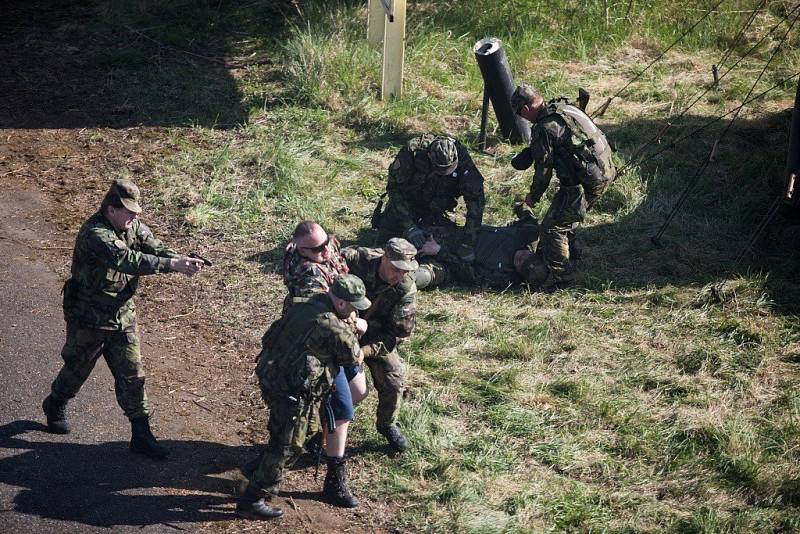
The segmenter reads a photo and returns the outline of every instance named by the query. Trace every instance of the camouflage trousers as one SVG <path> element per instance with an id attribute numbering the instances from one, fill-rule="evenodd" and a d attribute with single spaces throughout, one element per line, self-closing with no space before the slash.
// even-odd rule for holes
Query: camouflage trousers
<path id="1" fill-rule="evenodd" d="M 114 378 L 116 398 L 119 405 L 130 420 L 149 416 L 149 409 L 144 387 L 145 379 L 141 358 L 138 331 L 128 332 L 113 331 L 85 328 L 73 323 L 67 323 L 67 337 L 61 353 L 64 364 L 51 386 L 51 395 L 56 402 L 65 402 L 74 397 L 78 392 L 91 373 L 100 355 L 104 356 Z"/>
<path id="2" fill-rule="evenodd" d="M 440 287 L 449 283 L 455 281 L 465 284 L 472 284 L 477 282 L 474 268 L 471 264 L 460 261 L 440 261 L 430 258 L 422 258 L 419 263 L 419 267 L 413 273 L 418 290 Z"/>
<path id="3" fill-rule="evenodd" d="M 379 431 L 386 430 L 396 423 L 404 390 L 404 376 L 402 360 L 397 353 L 396 348 L 390 351 L 382 350 L 379 355 L 365 358 L 364 362 L 369 368 L 374 386 L 377 392 L 378 400 L 376 426 Z"/>
<path id="4" fill-rule="evenodd" d="M 543 258 L 554 281 L 571 280 L 574 274 L 570 261 L 570 238 L 574 239 L 577 223 L 567 223 L 560 219 L 554 206 L 551 206 L 541 224 L 540 229 L 540 235 L 539 248 L 542 252 Z"/>
<path id="5" fill-rule="evenodd" d="M 260 456 L 260 461 L 258 466 L 251 476 L 247 489 L 247 493 L 269 497 L 277 495 L 282 481 L 286 464 L 290 459 L 301 451 L 308 430 L 309 416 L 317 408 L 319 403 L 310 403 L 301 398 L 296 400 L 287 397 L 266 399 L 270 412 L 267 426 L 269 438 L 268 444 Z"/>

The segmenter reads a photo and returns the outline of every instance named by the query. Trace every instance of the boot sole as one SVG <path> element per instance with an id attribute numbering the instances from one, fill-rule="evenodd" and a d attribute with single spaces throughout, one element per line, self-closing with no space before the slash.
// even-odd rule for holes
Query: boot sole
<path id="1" fill-rule="evenodd" d="M 338 500 L 338 499 L 328 497 L 324 500 L 330 504 L 337 507 L 350 509 L 357 508 L 360 506 L 359 500 L 354 503 L 350 503 Z"/>
<path id="2" fill-rule="evenodd" d="M 284 515 L 282 511 L 275 515 L 264 515 L 260 514 L 250 511 L 240 510 L 238 507 L 236 510 L 236 515 L 240 517 L 245 519 L 256 520 L 268 520 L 280 518 Z"/>

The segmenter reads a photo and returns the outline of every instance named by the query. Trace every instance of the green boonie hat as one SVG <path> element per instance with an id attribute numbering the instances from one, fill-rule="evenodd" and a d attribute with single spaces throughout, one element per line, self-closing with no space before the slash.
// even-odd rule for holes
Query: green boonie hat
<path id="1" fill-rule="evenodd" d="M 130 179 L 115 179 L 112 184 L 107 195 L 119 199 L 121 203 L 125 208 L 134 213 L 141 213 L 142 209 L 139 204 L 140 197 L 141 197 L 139 188 Z"/>
<path id="2" fill-rule="evenodd" d="M 516 88 L 510 99 L 511 106 L 515 113 L 518 114 L 523 106 L 531 102 L 531 101 L 537 93 L 532 87 L 525 83 L 517 87 Z"/>
<path id="3" fill-rule="evenodd" d="M 359 277 L 349 274 L 341 274 L 334 282 L 331 286 L 331 292 L 337 297 L 349 303 L 357 310 L 366 310 L 371 306 L 371 302 L 366 296 L 366 290 L 363 282 Z"/>
<path id="4" fill-rule="evenodd" d="M 402 270 L 409 271 L 417 269 L 419 265 L 415 258 L 418 251 L 410 242 L 402 238 L 393 238 L 388 240 L 384 248 L 384 254 L 395 267 Z"/>

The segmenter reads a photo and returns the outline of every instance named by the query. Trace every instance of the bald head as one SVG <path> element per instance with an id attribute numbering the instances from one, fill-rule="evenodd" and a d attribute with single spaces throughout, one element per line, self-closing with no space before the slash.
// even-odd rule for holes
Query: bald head
<path id="1" fill-rule="evenodd" d="M 310 220 L 306 220 L 298 224 L 295 229 L 293 235 L 292 240 L 295 244 L 300 255 L 316 262 L 326 261 L 328 255 L 328 247 L 329 239 L 328 235 L 322 227 L 314 221 Z"/>

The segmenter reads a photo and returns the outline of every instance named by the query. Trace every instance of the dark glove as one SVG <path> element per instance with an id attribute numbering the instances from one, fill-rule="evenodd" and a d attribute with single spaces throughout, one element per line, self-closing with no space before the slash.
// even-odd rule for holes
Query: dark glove
<path id="1" fill-rule="evenodd" d="M 419 249 L 423 246 L 427 239 L 426 232 L 417 226 L 412 226 L 405 232 L 406 238 L 411 244 L 418 249 Z"/>
<path id="2" fill-rule="evenodd" d="M 517 170 L 521 171 L 530 168 L 533 163 L 533 157 L 531 153 L 530 147 L 528 147 L 515 156 L 511 161 L 512 167 Z"/>

